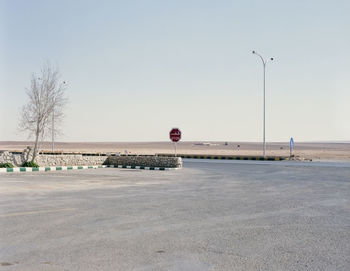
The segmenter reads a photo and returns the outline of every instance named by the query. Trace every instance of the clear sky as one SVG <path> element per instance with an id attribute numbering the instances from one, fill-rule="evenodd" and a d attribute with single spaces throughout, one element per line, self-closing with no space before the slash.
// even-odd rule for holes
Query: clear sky
<path id="1" fill-rule="evenodd" d="M 26 103 L 25 88 L 29 86 L 31 74 L 39 71 L 44 61 L 49 60 L 59 67 L 63 79 L 70 83 L 67 92 L 69 103 L 65 111 L 66 116 L 60 141 L 166 141 L 171 127 L 179 127 L 182 131 L 184 140 L 256 141 L 262 141 L 263 100 L 261 60 L 250 52 L 255 49 L 264 56 L 276 59 L 267 65 L 266 108 L 266 141 L 288 141 L 291 136 L 301 141 L 350 140 L 350 1 L 344 0 L 246 0 L 234 1 L 154 0 L 94 1 L 0 0 L 0 140 L 26 140 L 27 136 L 16 131 L 21 106 Z"/>

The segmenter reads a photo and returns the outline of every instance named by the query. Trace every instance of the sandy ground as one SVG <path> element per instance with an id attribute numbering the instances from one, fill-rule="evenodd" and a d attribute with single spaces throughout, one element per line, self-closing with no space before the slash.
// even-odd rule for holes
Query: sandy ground
<path id="1" fill-rule="evenodd" d="M 136 154 L 174 153 L 174 144 L 170 142 L 57 142 L 55 145 L 55 151 L 76 152 L 116 152 Z M 262 143 L 240 142 L 227 142 L 227 146 L 224 142 L 179 142 L 177 145 L 177 154 L 184 154 L 241 155 L 262 155 Z M 294 155 L 309 159 L 318 160 L 346 160 L 350 161 L 350 143 L 300 143 L 296 142 L 294 151 Z M 289 142 L 281 142 L 277 143 L 267 143 L 267 155 L 274 155 L 289 156 Z M 31 142 L 19 141 L 0 141 L 0 150 L 16 150 L 21 151 L 27 146 L 31 145 Z M 51 150 L 51 143 L 45 141 L 40 148 L 43 150 Z"/>

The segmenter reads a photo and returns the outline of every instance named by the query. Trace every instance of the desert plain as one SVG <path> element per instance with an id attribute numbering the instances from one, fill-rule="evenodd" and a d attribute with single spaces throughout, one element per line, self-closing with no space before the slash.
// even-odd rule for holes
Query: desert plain
<path id="1" fill-rule="evenodd" d="M 175 149 L 174 143 L 170 142 L 55 142 L 55 152 L 62 152 L 93 153 L 104 153 L 108 152 L 112 153 L 131 154 L 146 154 L 150 155 L 157 154 L 170 154 L 174 153 Z M 198 141 L 179 141 L 176 146 L 178 154 L 224 155 L 262 155 L 262 142 L 246 142 Z M 295 156 L 316 161 L 350 161 L 350 142 L 295 142 L 293 153 Z M 266 152 L 267 156 L 290 156 L 289 142 L 267 142 Z M 33 143 L 29 141 L 0 141 L 0 150 L 21 151 Z M 43 151 L 51 151 L 51 142 L 43 142 L 39 149 Z"/>

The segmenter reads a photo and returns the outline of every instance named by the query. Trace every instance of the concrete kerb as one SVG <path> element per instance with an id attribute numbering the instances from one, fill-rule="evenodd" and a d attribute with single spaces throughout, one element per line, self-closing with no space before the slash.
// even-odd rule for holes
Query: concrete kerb
<path id="1" fill-rule="evenodd" d="M 265 157 L 261 156 L 246 156 L 226 155 L 209 155 L 189 154 L 178 154 L 177 156 L 182 158 L 197 159 L 204 159 L 225 160 L 244 160 L 265 161 L 280 161 L 288 159 L 286 158 L 288 157 L 282 156 L 269 156 Z M 175 155 L 171 154 L 157 154 L 157 156 L 162 157 L 172 157 Z"/>
<path id="2" fill-rule="evenodd" d="M 36 168 L 34 167 L 24 167 L 4 168 L 0 168 L 0 173 L 4 173 L 23 172 L 38 172 L 57 171 L 74 170 L 87 169 L 91 169 L 104 168 L 108 166 L 103 165 L 99 165 L 97 166 L 65 166 L 45 167 L 40 167 Z"/>
<path id="3" fill-rule="evenodd" d="M 107 167 L 112 168 L 118 168 L 129 169 L 133 169 L 150 170 L 175 170 L 180 168 L 173 168 L 157 167 L 153 167 L 137 166 L 133 166 L 117 165 L 107 165 Z"/>
<path id="4" fill-rule="evenodd" d="M 40 167 L 36 168 L 28 167 L 3 168 L 0 168 L 0 173 L 13 173 L 18 172 L 16 173 L 31 172 L 40 172 L 57 171 L 74 170 L 89 169 L 106 168 L 110 168 L 131 169 L 152 170 L 159 170 L 161 171 L 177 169 L 177 168 L 152 167 L 134 166 L 112 165 L 111 165 L 100 165 L 96 166 L 68 166 L 46 167 Z"/>

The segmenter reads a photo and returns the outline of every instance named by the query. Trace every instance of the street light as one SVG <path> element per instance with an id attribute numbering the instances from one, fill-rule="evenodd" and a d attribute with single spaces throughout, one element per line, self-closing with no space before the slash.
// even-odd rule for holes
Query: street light
<path id="1" fill-rule="evenodd" d="M 53 105 L 52 116 L 52 154 L 54 151 L 55 143 L 55 139 L 54 135 L 55 131 L 54 128 L 55 130 L 54 126 L 55 120 L 55 108 Z M 64 81 L 60 84 L 63 85 L 67 84 L 66 83 L 66 81 Z"/>
<path id="2" fill-rule="evenodd" d="M 263 155 L 265 158 L 266 154 L 266 148 L 265 131 L 265 74 L 267 73 L 265 73 L 267 61 L 270 60 L 270 61 L 274 60 L 273 58 L 269 58 L 268 60 L 265 60 L 260 54 L 255 51 L 252 51 L 252 53 L 260 57 L 262 61 L 263 65 Z"/>
<path id="3" fill-rule="evenodd" d="M 54 151 L 54 139 L 55 141 L 54 134 L 54 120 L 55 122 L 54 117 L 54 109 L 55 109 L 53 106 L 52 113 L 52 154 Z"/>

